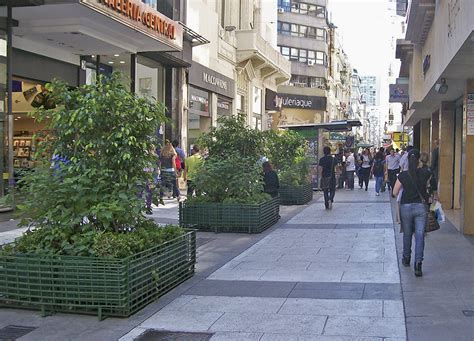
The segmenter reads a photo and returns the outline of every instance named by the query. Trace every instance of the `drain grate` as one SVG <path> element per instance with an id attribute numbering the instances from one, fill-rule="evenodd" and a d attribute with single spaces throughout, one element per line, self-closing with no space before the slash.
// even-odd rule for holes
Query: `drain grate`
<path id="1" fill-rule="evenodd" d="M 137 341 L 206 341 L 210 340 L 214 333 L 203 333 L 183 332 L 179 332 L 156 330 L 147 330 L 147 331 L 134 340 Z"/>
<path id="2" fill-rule="evenodd" d="M 9 325 L 0 329 L 0 340 L 3 341 L 13 341 L 27 334 L 36 329 L 36 327 L 17 326 L 15 325 Z"/>
<path id="3" fill-rule="evenodd" d="M 462 311 L 465 316 L 470 317 L 474 317 L 474 310 L 464 310 Z"/>

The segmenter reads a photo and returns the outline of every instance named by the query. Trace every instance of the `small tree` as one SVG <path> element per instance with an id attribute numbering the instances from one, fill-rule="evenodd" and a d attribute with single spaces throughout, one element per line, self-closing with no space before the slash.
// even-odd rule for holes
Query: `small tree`
<path id="1" fill-rule="evenodd" d="M 138 97 L 123 86 L 119 72 L 107 77 L 100 77 L 96 84 L 71 89 L 63 83 L 54 81 L 46 86 L 58 108 L 47 110 L 43 108 L 34 113 L 36 120 L 43 121 L 50 117 L 47 128 L 49 133 L 38 144 L 36 155 L 38 166 L 33 174 L 24 179 L 28 193 L 21 210 L 28 216 L 22 221 L 23 226 L 32 224 L 39 228 L 58 228 L 71 230 L 80 233 L 90 231 L 120 231 L 129 227 L 138 227 L 143 221 L 144 201 L 139 197 L 147 183 L 152 183 L 152 174 L 147 169 L 157 166 L 157 156 L 153 152 L 158 144 L 157 131 L 165 119 L 163 104 Z"/>

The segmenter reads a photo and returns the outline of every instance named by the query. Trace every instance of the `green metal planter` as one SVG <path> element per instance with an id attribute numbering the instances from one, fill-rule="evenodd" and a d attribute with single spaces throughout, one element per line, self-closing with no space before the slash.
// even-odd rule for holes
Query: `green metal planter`
<path id="1" fill-rule="evenodd" d="M 260 233 L 274 224 L 279 220 L 279 201 L 277 197 L 260 204 L 235 204 L 209 203 L 189 204 L 185 202 L 180 204 L 179 211 L 180 226 L 190 226 L 201 231 L 224 232 L 247 233 Z"/>
<path id="2" fill-rule="evenodd" d="M 65 312 L 95 314 L 101 319 L 107 316 L 127 317 L 141 309 L 193 275 L 196 258 L 196 238 L 195 231 L 189 231 L 184 235 L 165 243 L 123 259 L 65 256 L 42 256 L 34 255 L 0 256 L 0 305 L 19 308 L 40 309 L 44 315 L 50 312 Z"/>
<path id="3" fill-rule="evenodd" d="M 279 190 L 280 200 L 280 205 L 303 205 L 311 201 L 313 197 L 313 191 L 311 182 L 303 185 L 297 186 L 291 186 L 281 185 Z"/>

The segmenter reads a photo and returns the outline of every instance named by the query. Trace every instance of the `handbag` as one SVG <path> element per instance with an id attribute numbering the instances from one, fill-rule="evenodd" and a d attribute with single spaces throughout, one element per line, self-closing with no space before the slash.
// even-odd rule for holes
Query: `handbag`
<path id="1" fill-rule="evenodd" d="M 440 226 L 436 217 L 436 213 L 429 208 L 429 204 L 425 198 L 421 193 L 416 183 L 413 179 L 409 173 L 406 174 L 408 174 L 418 193 L 421 199 L 423 204 L 427 207 L 427 221 L 425 227 L 425 233 L 435 231 L 440 229 Z"/>

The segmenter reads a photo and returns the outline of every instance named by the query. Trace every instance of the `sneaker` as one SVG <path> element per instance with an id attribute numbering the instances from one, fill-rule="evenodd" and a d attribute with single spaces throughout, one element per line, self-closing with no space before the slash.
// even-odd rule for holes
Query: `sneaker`
<path id="1" fill-rule="evenodd" d="M 402 262 L 403 266 L 408 267 L 410 266 L 410 262 L 411 258 L 410 260 L 411 257 L 408 256 L 408 257 L 403 256 L 402 258 Z"/>
<path id="2" fill-rule="evenodd" d="M 416 262 L 415 263 L 414 268 L 414 272 L 415 276 L 420 277 L 423 275 L 422 270 L 422 262 L 420 261 Z"/>

